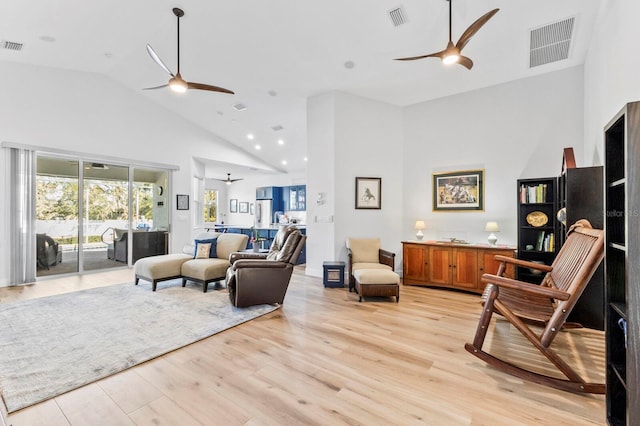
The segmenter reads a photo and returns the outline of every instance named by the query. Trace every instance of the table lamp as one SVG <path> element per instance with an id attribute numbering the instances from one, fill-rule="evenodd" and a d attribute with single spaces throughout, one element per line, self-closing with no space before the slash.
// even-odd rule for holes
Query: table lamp
<path id="1" fill-rule="evenodd" d="M 496 235 L 493 233 L 498 232 L 499 232 L 499 227 L 496 221 L 491 221 L 486 223 L 485 228 L 485 232 L 490 232 L 489 236 L 488 237 L 488 241 L 491 246 L 496 246 L 497 241 L 498 239 Z"/>
<path id="2" fill-rule="evenodd" d="M 415 227 L 414 227 L 417 231 L 416 236 L 417 240 L 422 240 L 424 236 L 422 232 L 422 230 L 426 228 L 425 222 L 421 220 L 417 220 L 415 223 Z"/>

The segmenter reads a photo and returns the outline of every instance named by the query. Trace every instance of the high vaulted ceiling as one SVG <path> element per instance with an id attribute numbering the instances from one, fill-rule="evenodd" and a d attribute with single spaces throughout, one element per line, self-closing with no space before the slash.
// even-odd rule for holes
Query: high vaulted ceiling
<path id="1" fill-rule="evenodd" d="M 501 9 L 471 40 L 462 52 L 475 62 L 472 71 L 458 65 L 446 66 L 434 58 L 400 63 L 393 58 L 426 54 L 444 49 L 448 40 L 448 2 L 444 0 L 216 0 L 150 0 L 142 1 L 122 0 L 98 1 L 76 0 L 53 1 L 31 0 L 3 0 L 0 4 L 0 42 L 23 43 L 22 51 L 0 48 L 0 61 L 11 61 L 65 69 L 102 73 L 143 96 L 171 110 L 283 171 L 299 171 L 305 168 L 306 142 L 306 102 L 308 97 L 332 90 L 338 90 L 400 106 L 407 105 L 583 64 L 591 34 L 604 0 L 453 0 L 453 43 L 471 23 L 491 9 Z M 570 17 L 576 18 L 568 59 L 529 69 L 529 30 Z M 147 42 L 174 73 L 176 69 L 176 20 L 172 7 L 181 7 L 186 14 L 181 20 L 181 72 L 186 80 L 220 86 L 235 91 L 235 95 L 193 90 L 179 96 L 167 89 L 146 91 L 140 89 L 167 83 L 168 76 L 146 53 Z M 407 23 L 395 27 L 388 12 L 399 7 L 403 10 Z M 231 106 L 240 103 L 248 108 L 238 112 Z M 249 132 L 256 136 L 253 141 L 246 138 Z"/>

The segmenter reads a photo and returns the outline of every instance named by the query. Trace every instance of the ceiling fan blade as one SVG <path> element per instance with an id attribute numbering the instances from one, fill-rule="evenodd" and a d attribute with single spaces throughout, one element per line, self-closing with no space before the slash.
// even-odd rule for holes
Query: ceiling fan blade
<path id="1" fill-rule="evenodd" d="M 413 57 L 397 58 L 394 60 L 402 61 L 406 61 L 422 59 L 432 57 L 437 57 L 442 58 L 442 57 L 446 50 L 442 50 L 444 51 L 441 51 L 425 55 L 417 56 Z"/>
<path id="2" fill-rule="evenodd" d="M 223 88 L 215 86 L 204 84 L 191 82 L 187 82 L 188 88 L 190 89 L 194 89 L 212 91 L 231 94 L 235 94 L 233 91 Z"/>
<path id="3" fill-rule="evenodd" d="M 473 66 L 473 62 L 470 58 L 460 55 L 459 57 L 458 64 L 462 65 L 468 69 L 470 70 Z"/>
<path id="4" fill-rule="evenodd" d="M 232 179 L 228 181 L 230 182 L 234 182 L 244 180 L 243 178 L 239 178 L 237 179 Z"/>
<path id="5" fill-rule="evenodd" d="M 463 49 L 473 35 L 491 18 L 501 9 L 497 8 L 488 12 L 476 20 L 474 23 L 469 26 L 461 36 L 456 45 L 459 50 Z"/>
<path id="6" fill-rule="evenodd" d="M 153 60 L 170 75 L 174 78 L 174 75 L 159 57 L 154 50 L 148 43 L 146 47 L 148 53 Z"/>
<path id="7" fill-rule="evenodd" d="M 141 90 L 153 90 L 162 88 L 167 87 L 168 87 L 168 84 L 163 84 L 165 85 L 156 86 L 154 87 L 144 88 Z"/>

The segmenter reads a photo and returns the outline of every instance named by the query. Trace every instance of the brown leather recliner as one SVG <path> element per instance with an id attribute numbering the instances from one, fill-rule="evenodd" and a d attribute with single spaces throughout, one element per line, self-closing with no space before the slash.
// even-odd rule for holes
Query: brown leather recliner
<path id="1" fill-rule="evenodd" d="M 264 254 L 256 253 L 232 253 L 230 257 L 231 266 L 227 269 L 226 284 L 231 302 L 234 306 L 243 307 L 261 304 L 283 303 L 292 273 L 298 257 L 304 246 L 306 238 L 297 227 L 282 227 L 276 235 L 269 252 Z"/>

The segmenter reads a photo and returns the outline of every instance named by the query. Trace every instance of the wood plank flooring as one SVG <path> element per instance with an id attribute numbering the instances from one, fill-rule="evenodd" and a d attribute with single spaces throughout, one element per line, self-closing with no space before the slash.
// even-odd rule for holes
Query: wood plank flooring
<path id="1" fill-rule="evenodd" d="M 400 304 L 392 298 L 368 298 L 362 303 L 346 289 L 324 289 L 320 278 L 305 276 L 302 268 L 297 266 L 282 309 L 87 386 L 9 415 L 2 406 L 2 419 L 6 425 L 291 425 L 307 424 L 328 425 L 353 424 L 382 425 L 605 425 L 605 396 L 573 394 L 522 381 L 491 368 L 464 350 L 464 343 L 472 340 L 480 313 L 479 296 L 458 292 L 401 285 Z M 583 328 L 560 333 L 553 346 L 590 380 L 604 382 L 604 333 Z M 128 269 L 43 281 L 24 287 L 0 288 L 0 303 L 125 282 L 133 282 L 133 270 Z M 496 355 L 509 356 L 514 361 L 536 365 L 540 371 L 551 371 L 546 362 L 505 320 L 493 321 L 485 347 Z"/>

